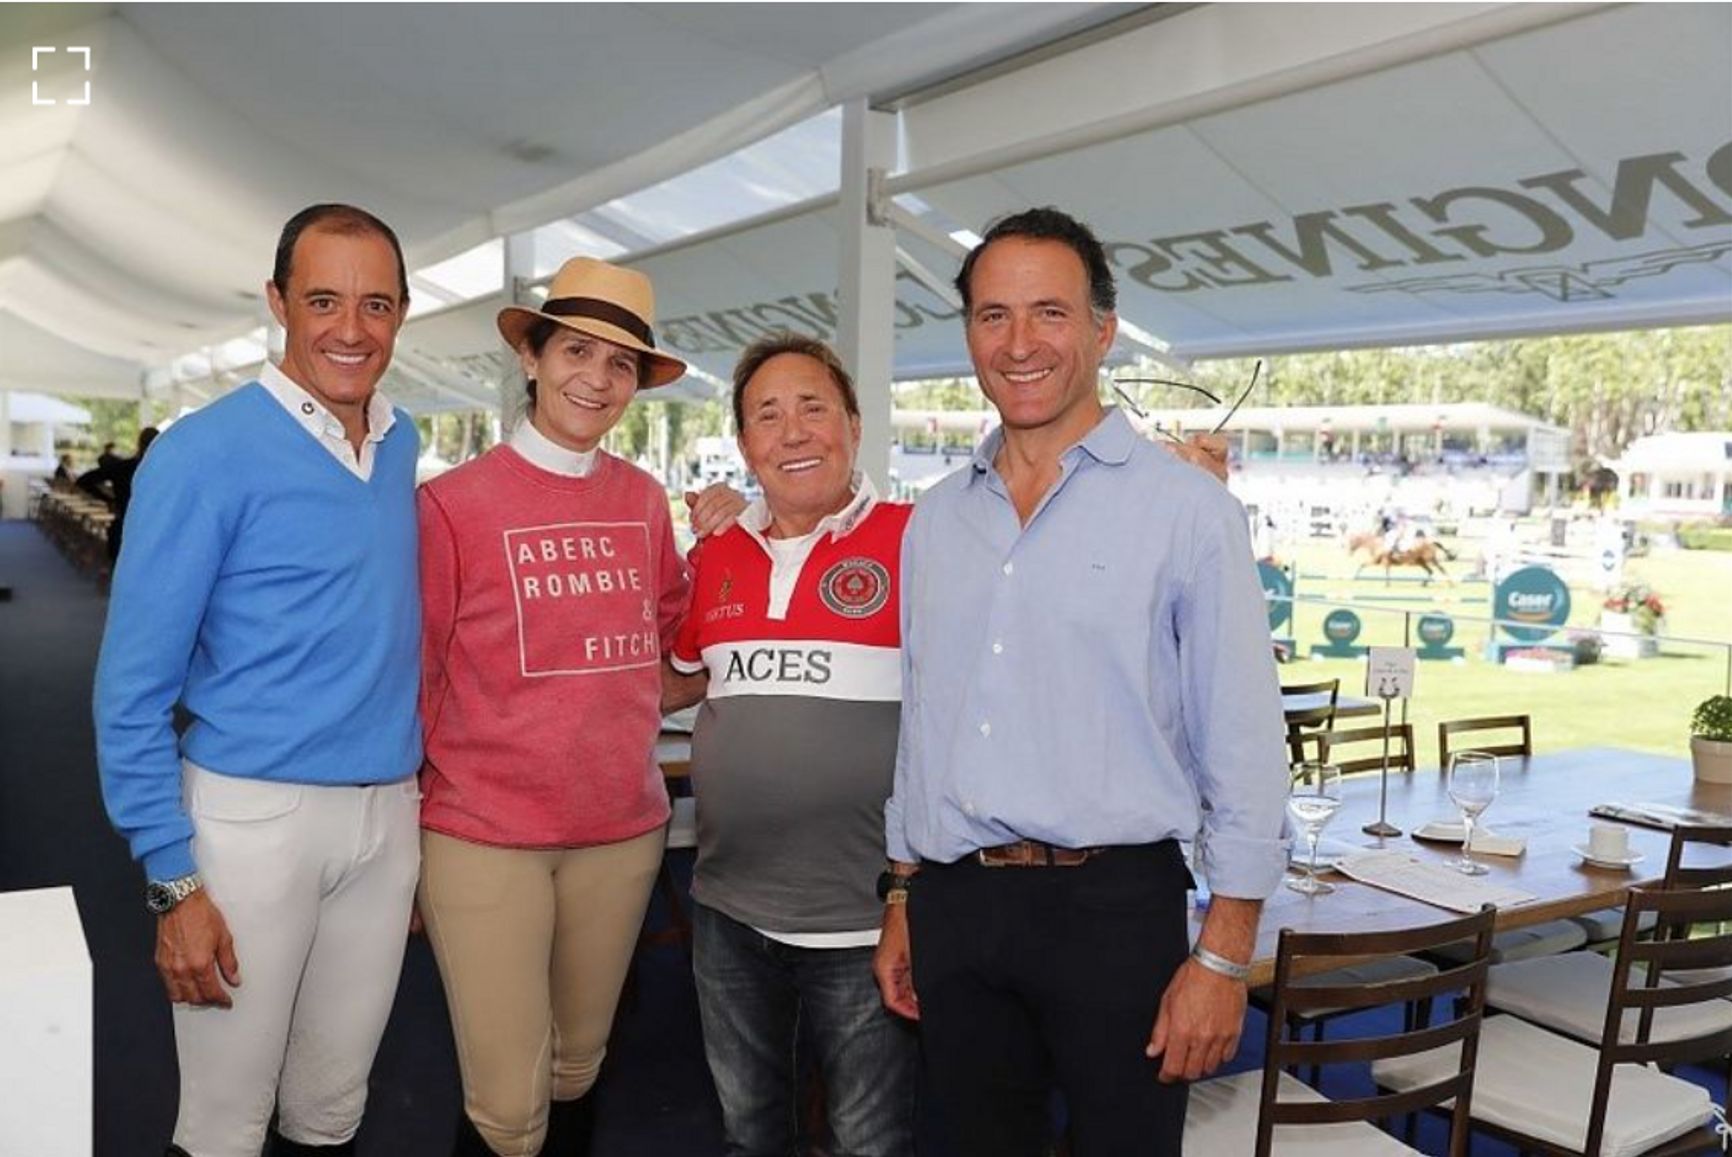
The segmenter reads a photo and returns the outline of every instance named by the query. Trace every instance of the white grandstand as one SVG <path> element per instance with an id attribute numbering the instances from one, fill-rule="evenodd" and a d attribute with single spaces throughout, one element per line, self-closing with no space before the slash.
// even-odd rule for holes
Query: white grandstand
<path id="1" fill-rule="evenodd" d="M 1336 533 L 1370 525 L 1380 509 L 1454 522 L 1476 515 L 1528 513 L 1537 502 L 1555 503 L 1559 478 L 1568 468 L 1568 431 L 1523 414 L 1482 403 L 1306 407 L 1243 407 L 1225 424 L 1233 462 L 1231 489 L 1248 506 L 1273 515 L 1285 535 Z M 902 486 L 917 490 L 958 465 L 997 420 L 991 411 L 906 411 L 892 414 L 897 436 L 892 469 Z M 1153 437 L 1215 428 L 1226 411 L 1192 408 L 1148 411 L 1134 420 Z"/>
<path id="2" fill-rule="evenodd" d="M 1673 432 L 1644 436 L 1633 441 L 1620 459 L 1609 464 L 1619 477 L 1620 507 L 1630 517 L 1679 519 L 1732 517 L 1732 431 L 1710 432 Z"/>

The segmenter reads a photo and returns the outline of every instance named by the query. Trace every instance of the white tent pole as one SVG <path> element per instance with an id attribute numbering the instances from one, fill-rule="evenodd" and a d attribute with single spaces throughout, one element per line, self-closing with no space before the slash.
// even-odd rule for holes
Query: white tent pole
<path id="1" fill-rule="evenodd" d="M 528 290 L 535 277 L 535 242 L 533 230 L 527 230 L 505 237 L 503 246 L 504 268 L 503 287 L 508 300 L 514 304 L 526 304 Z M 520 416 L 525 413 L 527 398 L 515 385 L 517 376 L 513 369 L 508 369 L 499 384 L 499 435 L 501 439 L 508 437 Z"/>
<path id="2" fill-rule="evenodd" d="M 840 221 L 842 240 L 839 274 L 838 353 L 854 374 L 862 413 L 862 439 L 857 465 L 872 477 L 880 492 L 887 494 L 890 453 L 896 256 L 895 238 L 880 189 L 885 174 L 896 165 L 894 114 L 873 110 L 862 97 L 843 105 Z"/>

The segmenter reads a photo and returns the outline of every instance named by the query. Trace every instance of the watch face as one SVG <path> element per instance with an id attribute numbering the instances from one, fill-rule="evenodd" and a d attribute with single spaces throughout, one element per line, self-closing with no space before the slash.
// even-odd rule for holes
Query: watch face
<path id="1" fill-rule="evenodd" d="M 152 882 L 147 884 L 145 892 L 145 901 L 148 911 L 157 914 L 164 914 L 173 908 L 175 901 L 173 890 L 169 887 L 160 883 Z"/>
<path id="2" fill-rule="evenodd" d="M 879 877 L 877 884 L 877 895 L 880 900 L 888 900 L 892 892 L 906 892 L 911 876 L 885 871 Z"/>

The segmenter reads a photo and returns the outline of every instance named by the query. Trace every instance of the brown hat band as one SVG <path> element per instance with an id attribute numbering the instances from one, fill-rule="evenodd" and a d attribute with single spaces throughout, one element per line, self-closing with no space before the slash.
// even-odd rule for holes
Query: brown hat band
<path id="1" fill-rule="evenodd" d="M 607 323 L 632 335 L 649 348 L 654 349 L 655 343 L 650 326 L 638 315 L 609 301 L 587 297 L 550 298 L 540 307 L 543 313 L 563 317 L 582 317 Z"/>

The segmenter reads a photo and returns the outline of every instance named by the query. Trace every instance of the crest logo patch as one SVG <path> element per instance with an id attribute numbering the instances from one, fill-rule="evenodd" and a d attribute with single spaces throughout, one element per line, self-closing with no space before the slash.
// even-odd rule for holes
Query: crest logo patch
<path id="1" fill-rule="evenodd" d="M 886 568 L 876 560 L 864 557 L 851 557 L 835 563 L 824 573 L 819 583 L 819 594 L 825 605 L 836 614 L 850 618 L 864 618 L 876 613 L 886 605 L 890 591 L 890 577 Z"/>

